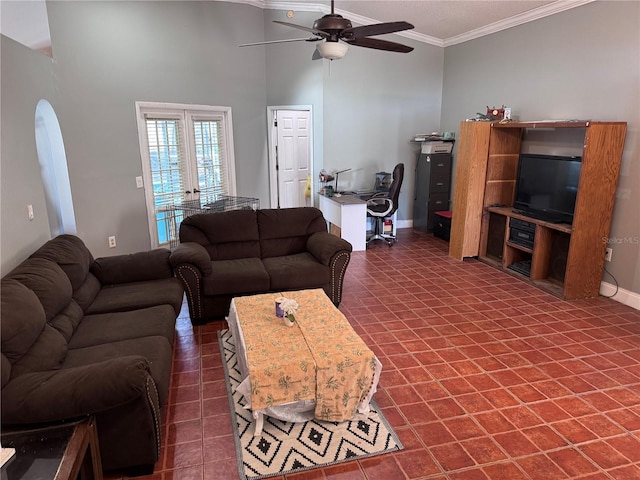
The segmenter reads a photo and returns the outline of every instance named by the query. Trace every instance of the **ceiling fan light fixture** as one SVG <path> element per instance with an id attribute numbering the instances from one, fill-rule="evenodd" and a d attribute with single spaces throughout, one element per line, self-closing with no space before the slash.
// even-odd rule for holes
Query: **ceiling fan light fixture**
<path id="1" fill-rule="evenodd" d="M 335 60 L 343 58 L 346 54 L 349 48 L 348 44 L 342 42 L 336 41 L 327 41 L 317 44 L 316 47 L 322 58 L 331 60 Z"/>

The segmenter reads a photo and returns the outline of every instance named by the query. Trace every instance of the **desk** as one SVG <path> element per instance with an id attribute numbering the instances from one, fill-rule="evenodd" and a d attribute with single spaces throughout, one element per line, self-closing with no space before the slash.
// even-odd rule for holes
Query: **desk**
<path id="1" fill-rule="evenodd" d="M 352 244 L 353 251 L 364 251 L 366 247 L 367 215 L 366 210 L 366 201 L 355 195 L 343 195 L 339 197 L 327 197 L 323 195 L 319 195 L 319 208 L 322 212 L 325 219 L 328 222 L 335 225 L 341 229 L 341 237 Z"/>

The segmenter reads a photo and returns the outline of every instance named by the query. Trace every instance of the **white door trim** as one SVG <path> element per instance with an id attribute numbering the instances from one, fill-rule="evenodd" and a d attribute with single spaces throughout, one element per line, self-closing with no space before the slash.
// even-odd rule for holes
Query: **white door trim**
<path id="1" fill-rule="evenodd" d="M 277 130 L 274 126 L 274 120 L 277 110 L 309 111 L 310 116 L 310 126 L 309 131 L 310 139 L 310 169 L 313 177 L 314 167 L 314 162 L 313 153 L 314 149 L 313 138 L 313 110 L 311 105 L 290 105 L 286 106 L 267 106 L 267 121 L 268 159 L 269 184 L 270 196 L 270 208 L 277 208 L 278 204 L 278 188 L 276 166 L 276 156 Z M 311 186 L 311 197 L 313 205 L 314 193 L 314 183 L 312 177 Z"/>
<path id="2" fill-rule="evenodd" d="M 194 178 L 188 178 L 195 173 L 195 147 L 193 140 L 192 120 L 197 119 L 213 119 L 220 120 L 224 123 L 226 166 L 228 194 L 236 196 L 235 154 L 234 149 L 232 111 L 231 107 L 159 102 L 135 101 L 136 121 L 138 132 L 138 140 L 140 148 L 142 172 L 149 231 L 152 248 L 160 247 L 157 228 L 156 210 L 155 206 L 148 140 L 146 129 L 145 114 L 149 113 L 160 118 L 177 119 L 182 123 L 185 154 L 183 159 L 187 162 L 193 162 L 191 167 L 187 167 L 187 175 L 185 176 L 189 189 L 198 184 L 197 173 Z"/>

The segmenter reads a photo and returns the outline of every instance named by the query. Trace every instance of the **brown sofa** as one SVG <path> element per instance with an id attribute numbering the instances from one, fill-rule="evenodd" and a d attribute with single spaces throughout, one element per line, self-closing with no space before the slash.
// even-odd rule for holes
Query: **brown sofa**
<path id="1" fill-rule="evenodd" d="M 228 314 L 231 299 L 235 296 L 313 288 L 322 288 L 336 306 L 340 304 L 344 277 L 352 249 L 351 243 L 327 232 L 327 226 L 321 211 L 312 207 L 279 209 L 241 210 L 193 215 L 182 220 L 179 234 L 181 243 L 171 254 L 170 260 L 178 277 L 183 281 L 192 323 L 198 325 L 217 318 L 222 318 Z"/>
<path id="2" fill-rule="evenodd" d="M 80 238 L 70 235 L 61 235 L 46 243 L 31 256 L 1 280 L 1 401 L 3 430 L 37 426 L 41 424 L 66 420 L 93 414 L 96 419 L 102 462 L 105 470 L 126 470 L 131 473 L 150 473 L 159 455 L 161 436 L 161 408 L 167 399 L 172 361 L 172 350 L 176 319 L 181 309 L 183 290 L 181 282 L 174 277 L 166 249 L 94 259 Z"/>

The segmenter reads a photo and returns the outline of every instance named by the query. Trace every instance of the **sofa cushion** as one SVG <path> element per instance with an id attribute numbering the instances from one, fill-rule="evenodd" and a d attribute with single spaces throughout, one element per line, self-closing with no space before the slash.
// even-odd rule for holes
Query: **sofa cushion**
<path id="1" fill-rule="evenodd" d="M 206 295 L 230 295 L 246 293 L 254 293 L 269 291 L 270 283 L 269 275 L 265 269 L 262 261 L 258 258 L 242 258 L 235 260 L 230 260 L 216 261 L 212 262 L 212 274 L 203 278 L 203 290 Z"/>
<path id="2" fill-rule="evenodd" d="M 61 334 L 48 324 L 45 325 L 37 339 L 28 351 L 17 361 L 13 363 L 10 378 L 14 378 L 20 375 L 28 373 L 46 371 L 58 369 L 61 365 L 65 358 L 67 353 L 67 343 Z"/>
<path id="3" fill-rule="evenodd" d="M 0 285 L 1 302 L 0 309 L 0 324 L 1 350 L 10 362 L 14 363 L 24 356 L 29 349 L 33 346 L 44 327 L 46 322 L 44 310 L 35 293 L 31 290 L 16 280 L 4 278 Z"/>
<path id="4" fill-rule="evenodd" d="M 58 264 L 49 260 L 41 258 L 29 258 L 22 263 L 8 274 L 6 278 L 10 278 L 18 281 L 33 291 L 42 305 L 44 309 L 46 320 L 49 321 L 57 314 L 64 309 L 71 300 L 72 296 L 72 289 L 70 280 Z"/>
<path id="5" fill-rule="evenodd" d="M 98 363 L 83 365 L 78 367 L 25 374 L 11 381 L 3 391 L 1 407 L 3 425 L 15 425 L 57 421 L 83 416 L 93 413 L 100 413 L 115 406 L 126 404 L 142 394 L 147 383 L 149 367 L 146 359 L 140 356 L 127 356 Z M 41 476 L 31 475 L 25 478 L 44 478 Z"/>
<path id="6" fill-rule="evenodd" d="M 257 219 L 260 236 L 261 258 L 268 258 L 301 253 L 306 251 L 306 247 L 309 236 L 316 232 L 327 232 L 326 223 L 320 210 L 312 207 L 301 207 L 297 208 L 273 209 L 258 210 Z"/>
<path id="7" fill-rule="evenodd" d="M 174 277 L 158 280 L 103 286 L 91 305 L 85 310 L 85 314 L 92 314 L 135 310 L 165 304 L 172 306 L 176 316 L 180 312 L 183 299 L 183 287 L 180 281 Z"/>
<path id="8" fill-rule="evenodd" d="M 84 282 L 94 258 L 82 240 L 76 236 L 67 234 L 62 234 L 47 242 L 32 254 L 30 258 L 42 258 L 50 260 L 58 264 L 68 277 L 74 290 L 78 289 Z"/>
<path id="9" fill-rule="evenodd" d="M 67 343 L 68 343 L 82 320 L 83 322 L 83 313 L 81 308 L 73 299 L 66 307 L 48 323 L 59 332 L 64 338 Z"/>
<path id="10" fill-rule="evenodd" d="M 129 356 L 141 356 L 147 359 L 153 379 L 157 386 L 161 405 L 165 402 L 168 394 L 172 359 L 172 349 L 168 340 L 162 336 L 151 336 L 114 342 L 107 344 L 74 349 L 70 349 L 62 367 L 63 369 L 83 366 L 112 359 Z"/>
<path id="11" fill-rule="evenodd" d="M 267 258 L 263 260 L 265 268 L 269 274 L 271 291 L 315 288 L 330 284 L 330 269 L 321 264 L 310 254 L 305 252 L 300 254 L 277 257 Z"/>
<path id="12" fill-rule="evenodd" d="M 181 222 L 179 235 L 181 243 L 188 242 L 198 243 L 206 248 L 211 260 L 226 260 L 244 258 L 260 258 L 260 247 L 258 227 L 255 210 L 234 210 L 234 211 L 198 214 L 187 217 Z"/>
<path id="13" fill-rule="evenodd" d="M 76 301 L 83 311 L 86 311 L 95 299 L 100 291 L 102 286 L 98 279 L 90 272 L 89 272 L 83 284 L 78 288 L 74 290 L 73 299 Z"/>
<path id="14" fill-rule="evenodd" d="M 103 285 L 108 284 L 117 284 L 146 281 L 173 277 L 173 273 L 169 261 L 170 251 L 167 249 L 160 248 L 157 249 L 129 254 L 98 258 L 94 262 L 91 266 L 91 271 Z"/>
<path id="15" fill-rule="evenodd" d="M 74 349 L 125 340 L 149 336 L 164 336 L 172 345 L 175 331 L 175 313 L 171 305 L 160 305 L 158 306 L 125 312 L 86 315 L 69 343 L 69 348 Z"/>

